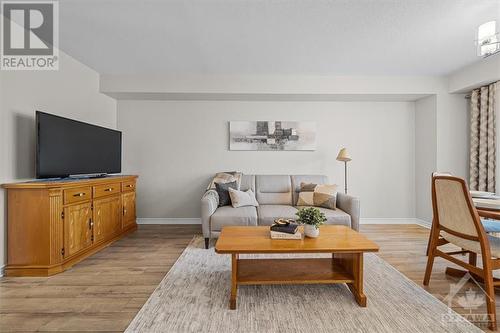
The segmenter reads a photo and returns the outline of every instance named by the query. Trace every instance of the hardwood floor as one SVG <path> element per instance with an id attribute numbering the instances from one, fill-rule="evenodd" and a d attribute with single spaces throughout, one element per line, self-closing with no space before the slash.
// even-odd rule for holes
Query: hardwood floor
<path id="1" fill-rule="evenodd" d="M 0 331 L 85 331 L 120 332 L 125 329 L 195 234 L 201 234 L 200 226 L 186 225 L 179 226 L 141 225 L 138 231 L 134 233 L 76 265 L 70 270 L 49 278 L 0 278 Z M 380 245 L 379 255 L 398 270 L 421 286 L 427 258 L 425 254 L 429 230 L 416 225 L 363 225 L 360 230 Z M 456 283 L 458 279 L 449 277 L 444 274 L 445 268 L 452 265 L 438 258 L 435 263 L 429 287 L 424 288 L 442 301 L 449 292 L 451 283 Z M 479 290 L 473 283 L 468 283 L 452 301 L 452 307 L 459 313 L 468 314 L 470 309 L 465 309 L 459 305 L 459 296 L 465 296 L 466 289 Z M 485 313 L 485 306 L 481 305 L 476 309 L 471 309 L 471 313 Z M 500 314 L 500 300 L 497 296 L 498 311 Z"/>
<path id="2" fill-rule="evenodd" d="M 124 330 L 192 239 L 193 235 L 201 232 L 200 226 L 162 226 L 140 226 L 137 231 L 76 265 L 69 271 L 47 278 L 0 278 L 0 331 L 116 331 L 120 332 Z"/>

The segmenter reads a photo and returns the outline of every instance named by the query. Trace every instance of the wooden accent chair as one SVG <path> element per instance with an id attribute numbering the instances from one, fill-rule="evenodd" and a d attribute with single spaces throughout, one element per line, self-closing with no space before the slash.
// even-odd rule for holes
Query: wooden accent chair
<path id="1" fill-rule="evenodd" d="M 423 284 L 428 286 L 435 257 L 441 257 L 465 268 L 473 276 L 484 283 L 485 287 L 487 309 L 489 317 L 489 328 L 495 331 L 497 327 L 496 320 L 495 293 L 494 286 L 500 286 L 500 281 L 494 280 L 492 271 L 500 268 L 500 240 L 500 239 L 486 234 L 465 182 L 463 179 L 447 175 L 433 175 L 432 180 L 432 202 L 434 214 L 429 247 L 428 260 Z M 463 249 L 452 252 L 443 252 L 437 247 L 451 243 Z M 469 254 L 468 263 L 452 256 L 459 254 Z M 478 253 L 482 257 L 483 267 L 478 267 L 476 262 Z"/>

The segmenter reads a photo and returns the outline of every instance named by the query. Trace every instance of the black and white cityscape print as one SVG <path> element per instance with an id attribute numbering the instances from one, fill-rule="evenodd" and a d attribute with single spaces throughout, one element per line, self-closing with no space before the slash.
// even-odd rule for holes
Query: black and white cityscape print
<path id="1" fill-rule="evenodd" d="M 230 150 L 258 150 L 271 151 L 316 150 L 316 123 L 311 121 L 230 121 Z"/>

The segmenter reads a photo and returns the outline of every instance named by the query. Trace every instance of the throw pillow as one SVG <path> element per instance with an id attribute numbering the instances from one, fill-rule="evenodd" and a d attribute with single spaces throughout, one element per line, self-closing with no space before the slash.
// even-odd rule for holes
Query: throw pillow
<path id="1" fill-rule="evenodd" d="M 335 210 L 336 208 L 337 189 L 337 185 L 328 185 L 324 184 L 322 185 L 317 185 L 314 190 L 313 195 L 314 206 L 327 208 Z"/>
<path id="2" fill-rule="evenodd" d="M 313 184 L 301 183 L 301 187 L 298 199 L 297 206 L 313 206 L 326 208 L 331 209 L 336 209 L 337 185 L 319 184 Z"/>
<path id="3" fill-rule="evenodd" d="M 236 181 L 232 181 L 234 182 L 222 183 L 215 183 L 216 190 L 218 194 L 219 198 L 219 207 L 225 206 L 231 204 L 231 199 L 228 192 L 229 188 L 237 189 L 237 185 Z"/>
<path id="4" fill-rule="evenodd" d="M 236 190 L 232 188 L 229 188 L 229 195 L 231 199 L 232 206 L 235 208 L 247 206 L 253 206 L 255 207 L 260 206 L 259 205 L 256 199 L 255 195 L 252 190 L 242 191 Z"/>
<path id="5" fill-rule="evenodd" d="M 314 206 L 313 194 L 314 190 L 317 185 L 317 184 L 308 183 L 304 183 L 302 182 L 300 186 L 300 190 L 297 203 L 298 206 Z"/>
<path id="6" fill-rule="evenodd" d="M 210 183 L 207 188 L 207 190 L 211 189 L 215 189 L 215 183 L 226 183 L 236 181 L 237 183 L 237 189 L 240 189 L 242 173 L 240 172 L 234 171 L 230 171 L 232 172 L 220 172 L 216 174 Z"/>

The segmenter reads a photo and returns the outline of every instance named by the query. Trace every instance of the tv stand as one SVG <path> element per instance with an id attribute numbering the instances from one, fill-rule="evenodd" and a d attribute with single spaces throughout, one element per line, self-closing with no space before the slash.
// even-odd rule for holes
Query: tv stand
<path id="1" fill-rule="evenodd" d="M 5 270 L 6 276 L 48 276 L 56 274 L 67 269 L 136 229 L 136 176 L 119 175 L 96 179 L 69 179 L 46 181 L 33 181 L 2 185 L 7 191 L 7 264 Z"/>

